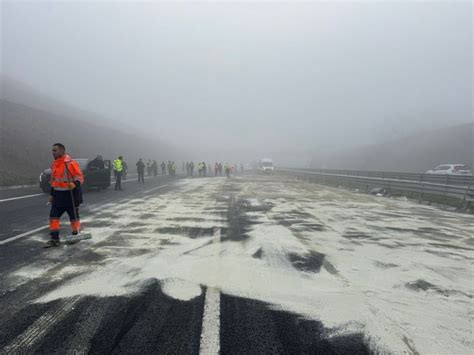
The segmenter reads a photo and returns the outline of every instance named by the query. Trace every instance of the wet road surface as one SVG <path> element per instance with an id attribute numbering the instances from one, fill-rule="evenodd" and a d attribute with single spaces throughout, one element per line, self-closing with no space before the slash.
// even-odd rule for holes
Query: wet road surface
<path id="1" fill-rule="evenodd" d="M 376 353 L 468 353 L 472 347 L 472 298 L 473 216 L 448 212 L 400 200 L 375 197 L 303 182 L 292 178 L 275 176 L 244 175 L 231 178 L 170 179 L 165 177 L 150 178 L 144 187 L 130 181 L 123 192 L 109 191 L 86 195 L 86 205 L 82 214 L 84 228 L 93 234 L 93 240 L 46 250 L 40 247 L 47 237 L 47 230 L 41 230 L 0 245 L 0 350 L 9 353 L 200 353 L 255 354 L 270 353 L 357 354 Z M 42 225 L 48 209 L 33 197 L 2 203 L 3 212 L 10 213 L 1 226 L 3 241 Z"/>

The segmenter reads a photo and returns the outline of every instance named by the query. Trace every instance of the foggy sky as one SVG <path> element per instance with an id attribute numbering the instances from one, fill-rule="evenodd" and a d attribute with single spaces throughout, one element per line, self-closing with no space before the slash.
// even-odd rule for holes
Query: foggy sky
<path id="1" fill-rule="evenodd" d="M 394 139 L 421 129 L 441 127 L 472 120 L 472 2 L 400 2 L 224 3 L 91 2 L 63 3 L 2 1 L 2 31 L 1 72 L 57 99 L 121 122 L 129 122 L 134 129 L 189 150 L 192 159 L 253 160 L 267 155 L 277 160 L 293 159 L 308 160 L 312 152 L 322 149 L 344 148 Z"/>

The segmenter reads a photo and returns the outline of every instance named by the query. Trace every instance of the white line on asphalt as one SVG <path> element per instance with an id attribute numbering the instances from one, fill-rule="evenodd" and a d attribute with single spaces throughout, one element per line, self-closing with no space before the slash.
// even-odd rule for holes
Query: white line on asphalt
<path id="1" fill-rule="evenodd" d="M 169 184 L 165 184 L 167 185 L 163 185 L 153 188 L 152 189 L 143 191 L 143 193 L 147 193 L 163 188 L 169 186 Z"/>
<path id="2" fill-rule="evenodd" d="M 45 196 L 45 193 L 37 193 L 39 194 L 35 194 L 20 196 L 11 198 L 3 199 L 0 200 L 0 203 L 3 202 L 11 201 L 16 200 L 27 198 L 38 196 L 42 195 Z"/>
<path id="3" fill-rule="evenodd" d="M 202 322 L 202 328 L 199 353 L 204 355 L 219 354 L 220 350 L 220 289 L 213 287 L 207 287 L 205 297 L 205 301 Z M 221 229 L 216 227 L 213 237 L 213 243 L 220 243 L 221 239 Z"/>
<path id="4" fill-rule="evenodd" d="M 130 178 L 122 180 L 122 182 L 135 181 L 138 179 L 138 175 L 137 174 L 133 174 L 128 176 L 134 176 L 134 178 Z M 115 181 L 115 179 L 111 179 L 111 183 L 112 185 Z"/>
<path id="5" fill-rule="evenodd" d="M 34 233 L 48 228 L 49 226 L 50 225 L 46 225 L 35 229 L 18 235 L 4 240 L 0 241 L 0 245 L 6 244 L 13 241 L 26 236 L 30 235 Z"/>
<path id="6" fill-rule="evenodd" d="M 0 186 L 0 191 L 11 190 L 13 190 L 25 188 L 29 188 L 37 186 L 37 184 L 32 184 L 30 185 L 20 185 L 4 186 Z"/>
<path id="7" fill-rule="evenodd" d="M 17 200 L 22 199 L 29 198 L 42 195 L 42 196 L 46 196 L 46 194 L 44 193 L 38 193 L 36 194 L 26 195 L 22 196 L 14 197 L 0 200 L 0 203 L 5 202 Z M 133 179 L 122 180 L 122 182 L 134 181 L 138 180 L 136 179 L 137 178 Z M 148 176 L 144 179 L 152 178 L 152 176 Z M 113 181 L 111 181 L 111 184 L 115 182 Z"/>
<path id="8" fill-rule="evenodd" d="M 138 174 L 137 177 L 133 179 L 130 179 L 122 180 L 122 182 L 134 181 L 138 181 Z M 155 177 L 161 176 L 163 175 L 159 175 L 157 176 L 145 176 L 144 179 L 154 178 Z M 115 180 L 113 180 L 112 179 L 111 184 L 115 183 Z"/>

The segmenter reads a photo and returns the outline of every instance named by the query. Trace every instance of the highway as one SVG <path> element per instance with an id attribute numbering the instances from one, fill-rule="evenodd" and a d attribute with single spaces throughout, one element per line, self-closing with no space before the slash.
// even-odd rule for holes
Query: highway
<path id="1" fill-rule="evenodd" d="M 470 354 L 474 345 L 472 335 L 473 284 L 474 216 L 446 211 L 400 199 L 373 196 L 301 181 L 292 177 L 254 175 L 249 173 L 228 179 L 224 177 L 192 178 L 159 176 L 147 178 L 143 186 L 132 179 L 123 183 L 124 191 L 91 191 L 84 195 L 85 202 L 81 209 L 83 229 L 93 234 L 94 239 L 50 249 L 41 248 L 48 237 L 48 198 L 34 187 L 0 191 L 0 353 L 42 353 L 93 354 L 116 353 L 155 354 L 355 354 L 391 353 L 398 354 Z M 67 233 L 69 225 L 65 215 L 62 220 L 62 234 Z"/>

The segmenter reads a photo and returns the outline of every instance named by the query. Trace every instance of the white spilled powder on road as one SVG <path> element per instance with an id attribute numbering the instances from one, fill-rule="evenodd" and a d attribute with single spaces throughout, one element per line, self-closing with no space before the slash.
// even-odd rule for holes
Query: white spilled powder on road
<path id="1" fill-rule="evenodd" d="M 52 269 L 52 265 L 46 265 L 43 263 L 40 265 L 30 265 L 22 267 L 11 274 L 8 278 L 10 281 L 14 280 L 16 287 L 29 281 L 43 276 L 50 270 Z"/>
<path id="2" fill-rule="evenodd" d="M 69 277 L 76 275 L 76 276 L 90 272 L 91 269 L 90 266 L 82 265 L 84 266 L 67 266 L 60 268 L 57 270 L 53 269 L 51 273 L 51 279 L 55 281 L 63 280 L 64 278 Z"/>
<path id="3" fill-rule="evenodd" d="M 161 282 L 161 287 L 163 292 L 167 295 L 173 298 L 184 301 L 188 301 L 192 299 L 201 295 L 202 291 L 201 286 L 198 284 L 194 283 L 184 280 L 173 278 L 175 279 L 167 279 Z"/>
<path id="4" fill-rule="evenodd" d="M 226 294 L 268 302 L 273 308 L 296 313 L 321 322 L 332 331 L 333 336 L 361 331 L 374 351 L 401 353 L 442 354 L 446 353 L 469 354 L 474 345 L 472 334 L 473 284 L 472 273 L 474 221 L 472 216 L 451 213 L 402 201 L 351 193 L 292 180 L 252 178 L 236 179 L 197 179 L 179 181 L 179 190 L 141 200 L 133 200 L 103 212 L 103 221 L 113 219 L 113 225 L 100 228 L 100 237 L 94 238 L 91 248 L 105 258 L 104 262 L 84 270 L 84 264 L 77 269 L 84 273 L 37 300 L 41 302 L 77 295 L 111 296 L 132 294 L 140 289 L 148 279 L 158 279 L 166 295 L 185 301 L 201 295 L 201 286 L 220 290 Z M 232 240 L 225 215 L 231 197 L 248 201 L 250 207 L 273 204 L 272 209 L 245 213 L 251 220 L 245 240 Z M 309 257 L 311 252 L 325 254 L 324 262 L 318 272 L 298 270 L 303 262 L 292 263 L 289 254 Z M 222 243 L 212 243 L 212 231 L 214 227 L 222 228 Z M 74 273 L 74 266 L 68 265 L 67 274 Z M 210 211 L 225 211 L 211 216 Z"/>

